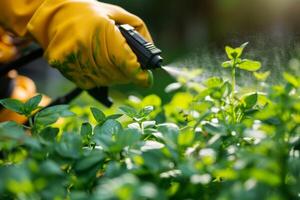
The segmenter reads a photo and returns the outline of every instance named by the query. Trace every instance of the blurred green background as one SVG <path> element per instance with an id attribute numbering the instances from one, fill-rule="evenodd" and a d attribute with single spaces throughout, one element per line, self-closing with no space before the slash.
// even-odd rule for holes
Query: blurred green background
<path id="1" fill-rule="evenodd" d="M 157 46 L 163 50 L 164 63 L 173 66 L 179 67 L 204 68 L 207 76 L 221 73 L 219 69 L 220 63 L 225 59 L 224 52 L 224 45 L 238 46 L 246 41 L 250 42 L 246 56 L 262 61 L 264 71 L 271 69 L 273 78 L 269 81 L 276 81 L 280 75 L 282 70 L 291 67 L 297 70 L 300 66 L 298 59 L 299 52 L 300 14 L 300 0 L 294 0 L 187 0 L 183 1 L 179 0 L 168 1 L 154 0 L 143 1 L 139 0 L 105 0 L 104 2 L 110 3 L 118 5 L 139 16 L 146 22 Z M 75 86 L 65 79 L 55 70 L 49 67 L 45 69 L 46 62 L 42 61 L 38 61 L 24 69 L 37 83 L 39 90 L 53 97 L 61 95 L 70 89 Z M 158 71 L 154 73 L 155 77 L 155 83 L 153 88 L 147 90 L 132 85 L 113 87 L 113 91 L 119 91 L 118 94 L 128 94 L 143 95 L 155 93 L 161 96 L 164 100 L 168 100 L 169 96 L 164 93 L 164 87 L 173 80 L 164 73 Z"/>

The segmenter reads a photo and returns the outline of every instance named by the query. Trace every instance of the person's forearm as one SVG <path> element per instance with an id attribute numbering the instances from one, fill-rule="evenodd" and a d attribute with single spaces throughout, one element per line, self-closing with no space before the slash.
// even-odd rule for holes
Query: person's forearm
<path id="1" fill-rule="evenodd" d="M 6 27 L 12 30 L 16 33 L 21 36 L 25 35 L 27 31 L 27 25 L 30 20 L 34 14 L 36 10 L 44 1 L 45 0 L 1 0 L 0 3 L 0 23 L 2 24 Z"/>

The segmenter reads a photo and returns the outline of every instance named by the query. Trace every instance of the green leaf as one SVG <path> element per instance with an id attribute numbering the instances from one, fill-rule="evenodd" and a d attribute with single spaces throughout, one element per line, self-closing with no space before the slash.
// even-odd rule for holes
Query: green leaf
<path id="1" fill-rule="evenodd" d="M 95 119 L 98 123 L 103 123 L 105 121 L 106 117 L 104 113 L 100 110 L 94 107 L 91 107 L 91 111 Z"/>
<path id="2" fill-rule="evenodd" d="M 229 59 L 233 59 L 232 52 L 233 54 L 234 50 L 232 47 L 227 46 L 225 47 L 225 51 L 227 55 L 227 56 Z"/>
<path id="3" fill-rule="evenodd" d="M 26 136 L 25 132 L 23 128 L 20 124 L 18 124 L 15 122 L 10 121 L 8 122 L 4 122 L 0 123 L 0 137 L 6 138 L 9 139 L 21 139 L 25 137 Z M 1 138 L 0 140 L 1 142 Z"/>
<path id="4" fill-rule="evenodd" d="M 203 125 L 203 129 L 207 132 L 214 135 L 225 135 L 225 131 L 227 130 L 224 130 L 222 126 L 216 124 L 210 123 L 206 123 Z"/>
<path id="5" fill-rule="evenodd" d="M 50 141 L 54 142 L 56 139 L 57 134 L 58 136 L 59 130 L 58 128 L 46 127 L 48 128 L 43 129 L 40 134 L 46 141 Z"/>
<path id="6" fill-rule="evenodd" d="M 152 128 L 154 128 L 156 125 L 156 121 L 146 121 L 142 122 L 142 125 L 143 129 Z"/>
<path id="7" fill-rule="evenodd" d="M 40 94 L 30 99 L 24 104 L 25 112 L 27 113 L 24 113 L 28 116 L 34 111 L 37 109 L 42 99 L 42 95 Z"/>
<path id="8" fill-rule="evenodd" d="M 131 146 L 138 142 L 140 140 L 141 136 L 140 132 L 136 129 L 126 129 L 122 131 L 121 131 L 116 134 L 116 142 L 120 147 L 121 148 L 128 147 L 126 146 Z"/>
<path id="9" fill-rule="evenodd" d="M 112 119 L 108 119 L 103 125 L 97 125 L 94 129 L 93 141 L 98 145 L 99 145 L 106 151 L 117 151 L 120 149 L 114 149 L 112 148 L 116 145 L 115 144 L 114 136 L 118 133 L 122 131 L 122 125 L 117 121 Z"/>
<path id="10" fill-rule="evenodd" d="M 62 175 L 63 173 L 58 164 L 51 160 L 47 160 L 43 162 L 42 163 L 40 167 L 40 169 L 43 175 L 51 176 L 58 175 Z"/>
<path id="11" fill-rule="evenodd" d="M 145 107 L 140 111 L 138 116 L 140 117 L 138 118 L 147 117 L 154 109 L 154 107 L 152 106 L 147 106 Z"/>
<path id="12" fill-rule="evenodd" d="M 232 86 L 227 80 L 223 85 L 220 90 L 223 98 L 227 97 L 231 94 L 232 90 Z"/>
<path id="13" fill-rule="evenodd" d="M 86 138 L 91 136 L 92 134 L 93 129 L 91 124 L 87 122 L 85 123 L 83 123 L 81 127 L 80 134 L 83 138 Z"/>
<path id="14" fill-rule="evenodd" d="M 250 71 L 254 72 L 255 71 L 259 70 L 261 68 L 261 64 L 260 62 L 246 59 L 243 59 L 241 63 L 237 65 L 237 67 L 243 70 Z"/>
<path id="15" fill-rule="evenodd" d="M 176 124 L 172 123 L 163 123 L 165 124 L 161 124 L 157 125 L 157 129 L 163 136 L 164 142 L 168 145 L 173 148 L 176 148 L 177 144 L 178 137 L 179 133 L 179 128 Z"/>
<path id="16" fill-rule="evenodd" d="M 165 91 L 166 93 L 170 93 L 180 89 L 180 87 L 181 89 L 183 85 L 181 83 L 175 82 L 176 83 L 172 83 L 168 85 L 165 89 Z"/>
<path id="17" fill-rule="evenodd" d="M 112 135 L 117 133 L 122 130 L 122 125 L 118 121 L 111 119 L 107 120 L 102 126 L 96 126 L 99 127 L 96 131 L 95 129 L 95 135 L 100 135 L 105 134 L 103 135 L 108 135 L 112 136 Z"/>
<path id="18" fill-rule="evenodd" d="M 24 106 L 24 105 L 25 104 L 20 101 L 16 99 L 13 99 L 8 98 L 0 100 L 0 104 L 7 109 L 15 112 L 22 115 L 25 115 L 26 113 Z"/>
<path id="19" fill-rule="evenodd" d="M 79 172 L 88 170 L 96 165 L 103 164 L 103 162 L 105 159 L 105 155 L 100 151 L 96 151 L 92 152 L 83 158 L 82 158 L 76 163 L 75 168 L 76 171 L 80 171 Z"/>
<path id="20" fill-rule="evenodd" d="M 225 50 L 227 55 L 229 59 L 234 60 L 232 59 L 240 58 L 240 57 L 242 54 L 244 48 L 242 47 L 234 48 L 227 46 L 226 45 Z"/>
<path id="21" fill-rule="evenodd" d="M 61 140 L 59 142 L 55 147 L 56 152 L 61 156 L 65 158 L 71 159 L 75 159 L 79 158 L 82 150 L 82 143 L 81 138 L 79 135 L 68 133 L 64 133 L 62 136 Z"/>
<path id="22" fill-rule="evenodd" d="M 209 88 L 220 87 L 223 83 L 223 79 L 221 77 L 217 77 L 213 76 L 214 77 L 211 77 L 206 80 L 205 79 L 204 85 Z"/>
<path id="23" fill-rule="evenodd" d="M 233 62 L 231 61 L 226 61 L 222 63 L 222 67 L 224 68 L 228 68 L 233 66 Z"/>
<path id="24" fill-rule="evenodd" d="M 138 113 L 134 108 L 127 106 L 122 106 L 118 108 L 123 112 L 125 112 L 123 113 L 129 117 L 133 118 L 137 116 L 138 114 Z"/>
<path id="25" fill-rule="evenodd" d="M 59 106 L 55 106 L 47 108 L 46 108 L 37 113 L 35 116 L 34 122 L 39 125 L 46 126 L 50 125 L 54 123 L 61 117 L 69 117 L 74 115 L 74 113 L 70 111 L 69 110 L 69 106 L 67 105 L 57 105 Z"/>
<path id="26" fill-rule="evenodd" d="M 295 87 L 297 88 L 300 87 L 300 80 L 296 77 L 293 75 L 286 72 L 284 72 L 283 75 L 284 79 L 289 83 Z"/>
<path id="27" fill-rule="evenodd" d="M 247 47 L 249 43 L 250 42 L 246 42 L 244 43 L 239 47 L 243 49 Z"/>
<path id="28" fill-rule="evenodd" d="M 109 116 L 105 118 L 107 119 L 118 119 L 124 115 L 122 114 L 116 114 L 112 115 Z"/>
<path id="29" fill-rule="evenodd" d="M 258 94 L 256 93 L 251 93 L 253 94 L 248 94 L 242 97 L 243 104 L 245 108 L 249 109 L 254 107 L 256 104 L 258 100 Z"/>
<path id="30" fill-rule="evenodd" d="M 270 76 L 271 72 L 269 71 L 265 71 L 267 72 L 255 72 L 253 73 L 256 79 L 260 81 L 264 81 Z"/>

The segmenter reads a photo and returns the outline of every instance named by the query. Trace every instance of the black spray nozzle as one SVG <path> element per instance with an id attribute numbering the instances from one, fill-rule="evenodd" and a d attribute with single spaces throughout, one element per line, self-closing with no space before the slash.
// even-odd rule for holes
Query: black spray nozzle
<path id="1" fill-rule="evenodd" d="M 153 44 L 149 42 L 142 36 L 131 26 L 127 24 L 123 24 L 125 25 L 118 25 L 118 27 L 124 37 L 134 53 L 135 53 L 141 65 L 142 69 L 151 69 L 149 70 L 153 69 L 160 68 L 162 63 L 163 59 L 160 55 L 161 55 L 162 51 L 159 49 Z"/>

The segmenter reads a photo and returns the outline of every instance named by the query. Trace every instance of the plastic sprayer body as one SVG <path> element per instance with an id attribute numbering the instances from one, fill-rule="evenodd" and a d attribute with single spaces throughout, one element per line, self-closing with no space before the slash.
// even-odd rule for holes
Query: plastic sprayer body
<path id="1" fill-rule="evenodd" d="M 159 49 L 153 44 L 145 40 L 132 26 L 125 24 L 123 25 L 118 25 L 119 29 L 124 37 L 125 37 L 128 44 L 136 55 L 140 64 L 141 64 L 142 69 L 146 70 L 146 69 L 150 70 L 158 68 L 161 68 L 161 66 L 163 59 L 160 55 L 161 55 L 162 51 Z"/>

